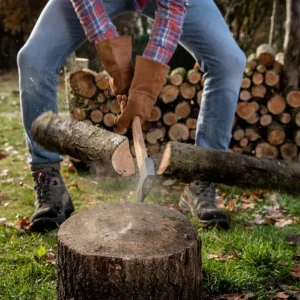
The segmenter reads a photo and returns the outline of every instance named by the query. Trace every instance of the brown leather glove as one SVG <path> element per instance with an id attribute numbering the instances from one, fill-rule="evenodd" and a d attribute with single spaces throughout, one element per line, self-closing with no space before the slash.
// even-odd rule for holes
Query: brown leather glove
<path id="1" fill-rule="evenodd" d="M 136 61 L 133 80 L 132 81 L 129 92 L 128 101 L 126 97 L 117 97 L 119 103 L 121 107 L 121 114 L 115 118 L 115 124 L 121 128 L 128 128 L 132 120 L 135 116 L 139 116 L 142 122 L 150 118 L 151 111 L 164 84 L 165 84 L 167 75 L 169 70 L 169 66 L 165 64 L 151 60 L 145 57 L 137 56 Z"/>
<path id="2" fill-rule="evenodd" d="M 95 44 L 95 46 L 100 57 L 102 64 L 104 68 L 110 76 L 110 86 L 112 90 L 115 95 L 123 94 L 127 94 L 133 77 L 132 56 L 132 42 L 130 36 L 122 36 L 120 37 L 109 38 L 104 40 L 99 43 Z"/>

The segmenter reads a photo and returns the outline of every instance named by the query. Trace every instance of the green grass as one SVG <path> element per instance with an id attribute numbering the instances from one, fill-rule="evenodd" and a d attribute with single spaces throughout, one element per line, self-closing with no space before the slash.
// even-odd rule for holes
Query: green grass
<path id="1" fill-rule="evenodd" d="M 230 188 L 222 186 L 220 191 L 225 194 L 226 203 L 233 198 L 236 202 L 236 210 L 231 213 L 232 219 L 232 226 L 229 231 L 211 230 L 204 230 L 199 227 L 196 219 L 191 220 L 197 228 L 202 240 L 203 281 L 205 289 L 211 294 L 220 294 L 238 292 L 252 292 L 260 299 L 268 299 L 279 290 L 279 284 L 285 284 L 300 289 L 300 282 L 293 280 L 288 271 L 297 263 L 293 257 L 300 252 L 300 246 L 290 246 L 285 239 L 287 234 L 299 235 L 300 229 L 300 224 L 289 225 L 283 228 L 278 228 L 273 225 L 254 225 L 249 223 L 254 213 L 259 213 L 263 210 L 263 206 L 272 204 L 268 199 L 258 202 L 255 209 L 242 210 L 241 194 L 244 192 L 236 188 Z M 56 251 L 56 233 L 42 235 L 21 233 L 15 227 L 6 227 L 0 224 L 0 299 L 55 299 L 55 266 L 52 262 Z M 9 100 L 7 106 L 0 105 L 0 151 L 8 156 L 0 161 L 0 218 L 6 218 L 8 222 L 14 223 L 25 217 L 30 217 L 34 210 L 34 195 L 33 184 L 26 161 L 27 153 L 21 119 L 19 114 L 11 115 L 4 115 L 4 113 L 17 112 L 19 108 L 11 103 L 18 98 L 10 92 L 17 87 L 15 75 L 4 80 L 0 80 L 0 98 L 5 92 Z M 121 201 L 134 201 L 135 179 L 110 178 L 105 176 L 95 177 L 91 175 L 79 175 L 68 172 L 67 161 L 64 161 L 62 171 L 66 185 L 73 199 L 77 212 L 106 203 L 113 203 Z M 181 193 L 167 187 L 159 186 L 146 198 L 147 202 L 156 203 L 177 203 Z M 279 203 L 286 208 L 286 212 L 292 216 L 300 216 L 300 200 L 282 194 L 278 199 Z M 222 261 L 211 258 L 211 254 L 226 258 Z M 48 259 L 49 254 L 52 259 Z"/>

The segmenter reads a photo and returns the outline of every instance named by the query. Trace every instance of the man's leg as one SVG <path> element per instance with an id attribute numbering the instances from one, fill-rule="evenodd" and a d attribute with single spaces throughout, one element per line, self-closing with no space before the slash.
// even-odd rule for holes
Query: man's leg
<path id="1" fill-rule="evenodd" d="M 196 145 L 219 150 L 226 151 L 229 145 L 231 137 L 231 129 L 236 107 L 240 85 L 246 61 L 245 56 L 234 40 L 220 12 L 216 6 L 213 0 L 190 0 L 190 3 L 183 27 L 183 33 L 181 41 L 182 45 L 194 56 L 204 72 L 205 83 L 200 112 L 198 118 L 196 138 Z M 186 189 L 181 199 L 181 204 L 188 208 L 194 215 L 198 214 L 199 218 L 205 225 L 209 225 L 219 223 L 227 227 L 226 215 L 217 209 L 215 195 L 215 184 L 204 182 L 196 182 Z M 153 18 L 154 6 L 149 6 L 145 13 Z"/>
<path id="2" fill-rule="evenodd" d="M 57 82 L 57 74 L 69 55 L 87 39 L 70 0 L 50 0 L 44 9 L 29 39 L 18 55 L 18 62 L 20 78 L 21 108 L 26 137 L 26 141 L 29 149 L 29 161 L 36 184 L 37 202 L 36 204 L 37 208 L 35 213 L 32 218 L 34 226 L 33 230 L 37 231 L 50 230 L 58 224 L 64 221 L 73 210 L 73 206 L 59 173 L 59 163 L 61 159 L 59 155 L 51 152 L 45 151 L 36 145 L 32 139 L 30 131 L 32 122 L 41 114 L 46 111 L 50 110 L 54 112 L 58 111 L 56 90 Z M 117 0 L 113 2 L 105 1 L 108 14 L 113 17 L 131 8 L 128 1 Z"/>

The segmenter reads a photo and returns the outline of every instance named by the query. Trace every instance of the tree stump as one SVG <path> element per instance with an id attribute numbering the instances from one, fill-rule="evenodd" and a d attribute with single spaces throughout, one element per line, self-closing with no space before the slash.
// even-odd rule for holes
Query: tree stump
<path id="1" fill-rule="evenodd" d="M 187 300 L 200 299 L 201 281 L 201 243 L 193 226 L 185 216 L 180 213 L 162 206 L 136 203 L 106 205 L 82 212 L 72 217 L 62 224 L 58 234 L 57 283 L 57 300 L 63 300 L 74 299 L 79 300 L 100 299 L 145 300 L 149 299 L 156 300 L 170 300 L 174 299 Z"/>

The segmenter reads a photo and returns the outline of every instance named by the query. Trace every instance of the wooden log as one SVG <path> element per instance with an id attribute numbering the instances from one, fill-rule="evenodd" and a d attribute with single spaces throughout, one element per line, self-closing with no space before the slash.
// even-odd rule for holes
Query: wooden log
<path id="1" fill-rule="evenodd" d="M 282 160 L 281 161 L 259 158 L 246 155 L 238 155 L 207 148 L 180 143 L 169 142 L 164 152 L 161 164 L 157 172 L 159 175 L 170 176 L 188 182 L 195 180 L 200 180 L 225 184 L 231 186 L 237 186 L 241 188 L 251 188 L 267 190 L 275 190 L 288 193 L 295 195 L 299 195 L 300 191 L 300 164 Z M 183 154 L 185 159 L 182 159 Z"/>
<path id="2" fill-rule="evenodd" d="M 151 122 L 147 120 L 144 122 L 143 122 L 142 126 L 142 130 L 145 131 L 147 131 L 151 129 L 152 127 L 152 122 Z"/>
<path id="3" fill-rule="evenodd" d="M 259 108 L 259 113 L 262 115 L 264 115 L 268 113 L 268 110 L 266 106 L 262 105 L 260 105 Z"/>
<path id="4" fill-rule="evenodd" d="M 273 119 L 272 116 L 273 115 L 267 114 L 261 116 L 259 121 L 261 126 L 265 126 L 263 127 L 267 126 L 271 124 Z"/>
<path id="5" fill-rule="evenodd" d="M 280 65 L 284 65 L 284 56 L 285 56 L 284 52 L 280 52 L 275 55 L 275 60 L 276 62 L 282 64 Z"/>
<path id="6" fill-rule="evenodd" d="M 233 128 L 232 133 L 232 138 L 236 141 L 240 141 L 243 137 L 244 139 L 245 133 L 245 132 L 243 128 L 239 125 L 237 125 Z"/>
<path id="7" fill-rule="evenodd" d="M 162 129 L 158 128 L 153 128 L 148 131 L 146 135 L 146 141 L 150 144 L 156 144 L 164 137 L 164 133 Z"/>
<path id="8" fill-rule="evenodd" d="M 85 58 L 75 58 L 75 65 L 76 71 L 82 70 L 84 69 L 88 69 L 89 59 Z"/>
<path id="9" fill-rule="evenodd" d="M 97 87 L 95 83 L 95 77 L 92 73 L 84 71 L 79 71 L 70 75 L 70 85 L 75 94 L 79 95 L 79 96 L 87 98 L 91 98 L 95 95 L 97 91 Z"/>
<path id="10" fill-rule="evenodd" d="M 261 158 L 273 159 L 277 158 L 279 154 L 278 149 L 274 146 L 270 145 L 270 144 L 265 142 L 261 142 L 256 145 L 255 152 L 256 157 Z"/>
<path id="11" fill-rule="evenodd" d="M 280 78 L 278 74 L 274 71 L 272 70 L 270 70 L 266 72 L 265 77 L 265 84 L 270 87 L 273 87 L 278 85 L 280 80 Z"/>
<path id="12" fill-rule="evenodd" d="M 267 44 L 263 44 L 258 47 L 256 52 L 256 56 L 260 64 L 263 64 L 268 67 L 274 66 L 273 65 L 275 61 L 275 52 L 273 48 Z"/>
<path id="13" fill-rule="evenodd" d="M 266 94 L 267 90 L 265 86 L 263 85 L 255 85 L 251 87 L 251 91 L 252 97 L 262 99 L 260 98 L 264 98 Z"/>
<path id="14" fill-rule="evenodd" d="M 268 132 L 267 139 L 270 144 L 273 145 L 277 146 L 282 144 L 284 141 L 286 136 L 284 128 L 282 125 L 275 121 L 274 120 L 268 128 Z"/>
<path id="15" fill-rule="evenodd" d="M 87 115 L 86 110 L 84 109 L 79 108 L 75 108 L 74 110 L 73 108 L 72 115 L 75 120 L 82 121 L 86 119 Z"/>
<path id="16" fill-rule="evenodd" d="M 157 106 L 154 106 L 152 109 L 150 118 L 149 119 L 150 122 L 155 122 L 159 121 L 162 115 L 161 109 Z"/>
<path id="17" fill-rule="evenodd" d="M 250 91 L 246 90 L 241 90 L 239 95 L 239 99 L 242 101 L 249 101 L 252 97 L 252 95 Z"/>
<path id="18" fill-rule="evenodd" d="M 185 101 L 184 101 L 175 106 L 175 114 L 176 114 L 178 118 L 187 118 L 188 116 L 191 112 L 191 106 L 189 102 Z"/>
<path id="19" fill-rule="evenodd" d="M 170 127 L 170 128 L 168 132 L 168 137 L 169 135 L 170 140 L 175 141 L 184 141 L 188 140 L 190 133 L 188 128 L 185 124 L 179 123 L 177 123 Z"/>
<path id="20" fill-rule="evenodd" d="M 251 84 L 251 79 L 247 77 L 244 77 L 242 80 L 241 84 L 241 88 L 243 89 L 247 89 L 250 88 Z"/>
<path id="21" fill-rule="evenodd" d="M 254 72 L 254 74 L 252 76 L 252 82 L 256 85 L 261 85 L 264 81 L 264 76 L 263 74 L 258 72 Z"/>
<path id="22" fill-rule="evenodd" d="M 128 129 L 126 128 L 120 128 L 115 126 L 114 128 L 113 126 L 113 132 L 119 135 L 125 135 L 128 131 Z"/>
<path id="23" fill-rule="evenodd" d="M 188 71 L 187 76 L 187 78 L 186 76 L 188 82 L 192 84 L 198 84 L 200 82 L 201 78 L 201 73 L 199 71 L 192 69 Z"/>
<path id="24" fill-rule="evenodd" d="M 117 114 L 116 115 L 120 113 L 120 106 L 117 100 L 115 99 L 113 100 L 112 101 L 110 106 L 110 110 L 113 114 Z"/>
<path id="25" fill-rule="evenodd" d="M 300 107 L 300 92 L 298 91 L 292 91 L 290 92 L 289 92 L 286 98 L 287 102 L 291 107 L 296 108 Z"/>
<path id="26" fill-rule="evenodd" d="M 160 145 L 159 143 L 155 144 L 152 144 L 146 143 L 147 154 L 150 156 L 154 155 L 160 152 Z"/>
<path id="27" fill-rule="evenodd" d="M 104 103 L 106 101 L 106 97 L 104 93 L 99 93 L 97 97 L 97 102 L 100 103 Z"/>
<path id="28" fill-rule="evenodd" d="M 105 115 L 104 113 L 103 121 L 104 125 L 110 128 L 113 127 L 114 127 L 114 122 L 116 115 L 112 113 L 106 113 Z"/>
<path id="29" fill-rule="evenodd" d="M 247 59 L 247 67 L 253 70 L 255 70 L 255 69 L 257 66 L 258 62 L 256 58 L 256 54 L 254 53 L 253 53 L 249 55 Z"/>
<path id="30" fill-rule="evenodd" d="M 107 103 L 104 103 L 100 105 L 100 110 L 104 113 L 108 113 L 109 111 L 109 107 Z"/>
<path id="31" fill-rule="evenodd" d="M 190 139 L 194 140 L 195 142 L 196 136 L 196 131 L 197 130 L 194 129 L 190 130 L 190 134 L 189 135 Z"/>
<path id="32" fill-rule="evenodd" d="M 100 72 L 102 73 L 98 73 L 95 77 L 96 86 L 103 91 L 109 89 L 109 75 L 105 72 Z"/>
<path id="33" fill-rule="evenodd" d="M 99 110 L 93 110 L 90 115 L 90 119 L 95 123 L 98 123 L 102 122 L 103 118 L 103 113 Z"/>
<path id="34" fill-rule="evenodd" d="M 290 114 L 286 112 L 283 113 L 277 116 L 277 119 L 283 124 L 287 124 L 291 122 L 291 118 L 292 119 Z"/>
<path id="35" fill-rule="evenodd" d="M 94 110 L 98 108 L 99 106 L 100 105 L 96 102 L 91 100 L 88 100 L 88 106 L 87 106 L 89 110 Z"/>
<path id="36" fill-rule="evenodd" d="M 248 139 L 244 137 L 244 138 L 241 139 L 239 143 L 242 148 L 244 148 L 248 145 L 249 141 Z"/>
<path id="37" fill-rule="evenodd" d="M 278 115 L 284 112 L 284 111 L 286 107 L 286 102 L 284 98 L 280 95 L 277 93 L 273 93 L 273 96 L 269 99 L 267 103 L 267 107 L 270 113 L 275 114 L 273 115 Z"/>
<path id="38" fill-rule="evenodd" d="M 164 114 L 163 118 L 163 122 L 168 126 L 171 126 L 177 123 L 178 121 L 178 117 L 175 113 L 171 112 L 167 112 L 169 113 Z"/>
<path id="39" fill-rule="evenodd" d="M 160 96 L 160 97 L 165 104 L 166 102 L 166 104 L 174 102 L 178 97 L 179 95 L 179 89 L 177 86 L 168 84 L 170 85 L 165 85 L 162 89 Z"/>
<path id="40" fill-rule="evenodd" d="M 297 125 L 299 128 L 300 126 L 300 106 L 299 108 L 291 110 L 291 116 L 293 123 Z"/>
<path id="41" fill-rule="evenodd" d="M 187 72 L 183 67 L 178 67 L 171 72 L 170 77 L 170 81 L 173 85 L 178 86 L 180 86 L 186 78 Z"/>
<path id="42" fill-rule="evenodd" d="M 256 113 L 248 119 L 246 121 L 248 124 L 253 125 L 257 123 L 258 123 L 258 122 L 260 118 L 258 114 Z"/>
<path id="43" fill-rule="evenodd" d="M 195 118 L 188 118 L 185 123 L 186 123 L 186 126 L 190 129 L 195 129 L 197 125 L 197 119 Z"/>
<path id="44" fill-rule="evenodd" d="M 196 87 L 187 82 L 182 83 L 179 88 L 180 89 L 180 93 L 183 98 L 189 100 L 194 98 L 196 94 Z"/>
<path id="45" fill-rule="evenodd" d="M 245 137 L 251 142 L 253 142 L 259 140 L 261 137 L 260 132 L 258 127 L 254 126 L 251 126 L 245 129 Z"/>
<path id="46" fill-rule="evenodd" d="M 129 143 L 127 138 L 102 129 L 95 126 L 90 126 L 82 122 L 78 122 L 74 120 L 64 120 L 52 112 L 46 112 L 39 116 L 33 123 L 31 131 L 34 141 L 47 150 L 61 154 L 70 156 L 80 160 L 88 165 L 101 168 L 105 167 L 108 171 L 112 170 L 117 173 L 123 176 L 132 176 L 135 172 L 135 166 L 129 148 Z"/>
<path id="47" fill-rule="evenodd" d="M 198 105 L 201 106 L 202 97 L 203 93 L 203 90 L 199 90 L 197 93 L 197 97 L 196 95 Z"/>
<path id="48" fill-rule="evenodd" d="M 254 70 L 248 67 L 247 66 L 244 70 L 244 74 L 249 77 L 251 77 L 253 75 L 254 71 Z"/>
<path id="49" fill-rule="evenodd" d="M 252 104 L 254 103 L 245 102 L 241 102 L 237 104 L 236 112 L 238 116 L 242 119 L 246 120 L 251 118 L 256 113 L 256 109 L 255 105 Z"/>
<path id="50" fill-rule="evenodd" d="M 58 234 L 57 279 L 57 300 L 74 299 L 78 300 L 95 299 L 109 300 L 114 299 L 130 300 L 135 299 L 152 300 L 201 299 L 201 243 L 197 233 L 193 226 L 185 216 L 179 212 L 160 205 L 132 203 L 120 204 L 104 205 L 80 213 L 67 220 L 60 228 Z"/>
<path id="51" fill-rule="evenodd" d="M 280 146 L 280 150 L 279 150 L 281 155 L 283 159 L 294 160 L 296 160 L 297 159 L 298 149 L 297 145 L 291 142 L 287 142 L 287 141 L 282 145 Z"/>
<path id="52" fill-rule="evenodd" d="M 294 140 L 296 144 L 296 145 L 300 147 L 300 130 L 296 130 L 294 136 Z"/>
<path id="53" fill-rule="evenodd" d="M 243 149 L 244 148 L 240 147 L 240 145 L 234 145 L 232 148 L 232 152 L 235 154 L 242 154 L 243 153 Z"/>
<path id="54" fill-rule="evenodd" d="M 91 120 L 88 119 L 81 121 L 90 126 L 93 126 L 93 122 Z"/>
<path id="55" fill-rule="evenodd" d="M 266 73 L 267 69 L 267 67 L 265 65 L 261 64 L 260 64 L 256 67 L 256 71 L 263 74 Z"/>

